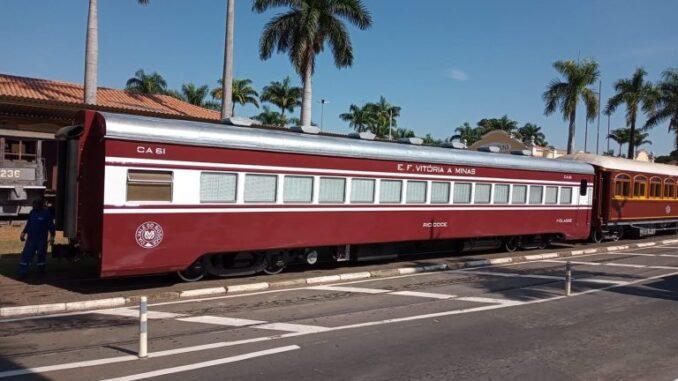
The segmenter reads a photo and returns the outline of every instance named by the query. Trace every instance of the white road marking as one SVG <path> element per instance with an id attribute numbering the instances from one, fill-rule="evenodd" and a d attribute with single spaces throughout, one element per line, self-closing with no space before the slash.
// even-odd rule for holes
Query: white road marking
<path id="1" fill-rule="evenodd" d="M 544 303 L 569 298 L 565 296 L 556 296 L 550 298 L 530 300 L 516 304 L 505 303 L 465 309 L 452 310 L 436 313 L 368 322 L 328 328 L 326 332 L 377 326 L 410 321 L 414 321 L 447 316 L 505 308 L 509 307 Z M 307 335 L 313 333 L 287 333 L 289 334 L 278 335 L 226 342 L 220 342 L 149 353 L 149 358 L 154 358 L 234 346 L 289 338 Z M 137 356 L 121 356 L 110 358 L 61 364 L 57 365 L 13 370 L 0 372 L 0 379 L 13 376 L 79 368 L 84 367 L 139 360 Z M 630 281 L 623 285 L 614 285 L 573 293 L 571 297 L 596 293 L 615 288 L 678 275 L 678 271 Z"/>
<path id="2" fill-rule="evenodd" d="M 641 253 L 637 253 L 617 252 L 611 252 L 607 254 L 620 255 L 620 256 L 624 255 L 635 256 L 658 257 L 661 257 L 678 258 L 678 254 L 657 254 Z"/>
<path id="3" fill-rule="evenodd" d="M 390 293 L 391 290 L 380 289 L 366 288 L 355 287 L 341 286 L 327 285 L 329 286 L 315 286 L 306 288 L 312 290 L 331 291 L 348 292 L 356 293 L 375 294 Z"/>
<path id="4" fill-rule="evenodd" d="M 209 367 L 231 363 L 259 357 L 281 353 L 299 349 L 301 348 L 296 345 L 292 345 L 282 347 L 274 348 L 225 358 L 169 368 L 143 373 L 127 376 L 103 380 L 106 381 L 133 381 L 156 377 L 183 372 Z"/>
<path id="5" fill-rule="evenodd" d="M 408 296 L 417 297 L 430 298 L 444 300 L 454 298 L 457 296 L 448 294 L 430 293 L 423 292 L 407 291 L 399 291 L 397 292 L 393 292 L 389 294 L 391 295 Z"/>
<path id="6" fill-rule="evenodd" d="M 579 279 L 574 279 L 571 281 L 576 282 L 595 283 L 604 284 L 621 285 L 625 285 L 629 283 L 627 281 L 623 281 L 604 279 L 585 278 L 581 278 Z"/>
<path id="7" fill-rule="evenodd" d="M 264 321 L 244 319 L 224 317 L 212 316 L 192 316 L 194 317 L 180 318 L 175 320 L 184 322 L 197 323 L 219 325 L 239 327 L 250 326 L 267 323 Z"/>
<path id="8" fill-rule="evenodd" d="M 569 262 L 572 264 L 580 265 L 601 266 L 624 267 L 632 268 L 649 269 L 659 269 L 678 270 L 678 267 L 670 266 L 644 265 L 628 264 L 608 262 L 592 262 L 576 261 L 554 260 L 544 260 L 538 262 L 559 263 L 566 264 L 564 263 Z"/>
<path id="9" fill-rule="evenodd" d="M 501 277 L 510 277 L 533 278 L 538 279 L 557 280 L 563 280 L 565 277 L 534 274 L 507 273 L 493 272 L 487 271 L 483 271 L 465 270 L 464 273 L 470 273 L 476 275 L 498 276 Z"/>
<path id="10" fill-rule="evenodd" d="M 100 314 L 126 317 L 139 318 L 139 309 L 122 308 L 124 309 L 116 309 L 98 310 L 93 313 Z M 148 311 L 146 316 L 150 319 L 171 319 L 180 318 L 187 315 L 181 314 L 167 312 L 155 311 Z"/>
<path id="11" fill-rule="evenodd" d="M 308 334 L 311 333 L 325 332 L 331 330 L 331 328 L 318 326 L 307 325 L 286 323 L 269 323 L 255 326 L 252 328 L 271 330 L 283 331 Z"/>
<path id="12" fill-rule="evenodd" d="M 510 305 L 513 306 L 523 304 L 524 302 L 506 299 L 495 298 L 477 297 L 461 297 L 456 299 L 462 301 L 482 303 L 491 304 Z"/>

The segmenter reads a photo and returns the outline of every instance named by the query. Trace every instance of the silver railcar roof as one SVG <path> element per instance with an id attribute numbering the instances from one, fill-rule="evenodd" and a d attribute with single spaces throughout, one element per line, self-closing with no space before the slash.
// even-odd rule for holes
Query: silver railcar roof
<path id="1" fill-rule="evenodd" d="M 116 139 L 239 149 L 369 159 L 441 164 L 461 166 L 474 166 L 541 171 L 593 174 L 594 170 L 591 165 L 576 161 L 557 160 L 502 154 L 460 150 L 439 147 L 421 146 L 374 141 L 367 141 L 333 136 L 313 135 L 260 128 L 242 127 L 221 124 L 136 116 L 101 112 L 106 122 L 106 137 Z"/>
<path id="2" fill-rule="evenodd" d="M 573 160 L 588 163 L 592 165 L 598 166 L 604 169 L 611 169 L 621 171 L 627 171 L 651 174 L 658 174 L 678 177 L 678 166 L 650 162 L 646 162 L 624 158 L 601 156 L 584 153 L 577 153 L 561 157 L 565 160 Z"/>

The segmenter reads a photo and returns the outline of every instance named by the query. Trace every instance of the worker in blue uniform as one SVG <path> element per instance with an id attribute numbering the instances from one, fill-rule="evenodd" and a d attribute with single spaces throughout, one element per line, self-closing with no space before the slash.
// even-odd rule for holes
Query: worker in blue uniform
<path id="1" fill-rule="evenodd" d="M 18 276 L 23 279 L 28 275 L 29 269 L 37 252 L 37 258 L 36 266 L 38 275 L 44 275 L 46 267 L 46 257 L 49 234 L 49 244 L 54 244 L 55 232 L 55 227 L 52 216 L 49 210 L 45 207 L 44 200 L 38 199 L 33 202 L 33 208 L 30 213 L 24 228 L 20 236 L 21 242 L 26 241 L 20 260 L 18 271 Z"/>

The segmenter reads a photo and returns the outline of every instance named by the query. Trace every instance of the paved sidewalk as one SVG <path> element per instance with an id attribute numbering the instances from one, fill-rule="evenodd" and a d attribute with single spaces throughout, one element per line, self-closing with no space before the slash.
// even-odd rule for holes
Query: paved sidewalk
<path id="1" fill-rule="evenodd" d="M 479 267 L 487 265 L 541 259 L 541 255 L 564 257 L 612 247 L 627 246 L 631 248 L 657 242 L 675 239 L 674 235 L 664 235 L 641 240 L 629 240 L 593 245 L 557 245 L 542 251 L 534 250 L 520 251 L 513 253 L 490 253 L 486 252 L 466 253 L 462 256 L 418 256 L 404 261 L 390 262 L 369 262 L 333 267 L 327 266 L 310 269 L 303 267 L 291 268 L 281 274 L 273 276 L 262 275 L 238 278 L 211 279 L 193 283 L 182 283 L 172 274 L 156 276 L 110 279 L 96 279 L 96 262 L 91 260 L 75 264 L 67 262 L 57 263 L 50 268 L 50 272 L 42 281 L 31 277 L 26 281 L 18 281 L 12 277 L 0 275 L 0 315 L 5 317 L 18 315 L 88 309 L 107 305 L 114 306 L 135 302 L 138 297 L 144 295 L 155 301 L 229 293 L 304 286 L 308 284 L 321 283 L 343 280 L 396 275 L 415 272 L 434 271 L 466 267 Z M 0 257 L 0 266 L 7 266 L 18 259 L 7 255 Z M 39 310 L 32 309 L 20 310 L 12 307 L 31 306 L 45 305 L 45 309 Z M 100 301 L 103 305 L 76 303 L 84 301 Z"/>

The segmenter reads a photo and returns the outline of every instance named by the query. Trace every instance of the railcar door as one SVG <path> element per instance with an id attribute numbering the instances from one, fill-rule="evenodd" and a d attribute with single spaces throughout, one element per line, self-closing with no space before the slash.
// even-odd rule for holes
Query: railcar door
<path id="1" fill-rule="evenodd" d="M 576 226 L 580 228 L 584 228 L 588 229 L 590 228 L 589 224 L 590 220 L 591 209 L 593 194 L 593 188 L 589 186 L 590 184 L 588 179 L 582 179 L 578 190 L 576 199 L 577 201 L 577 217 Z"/>

